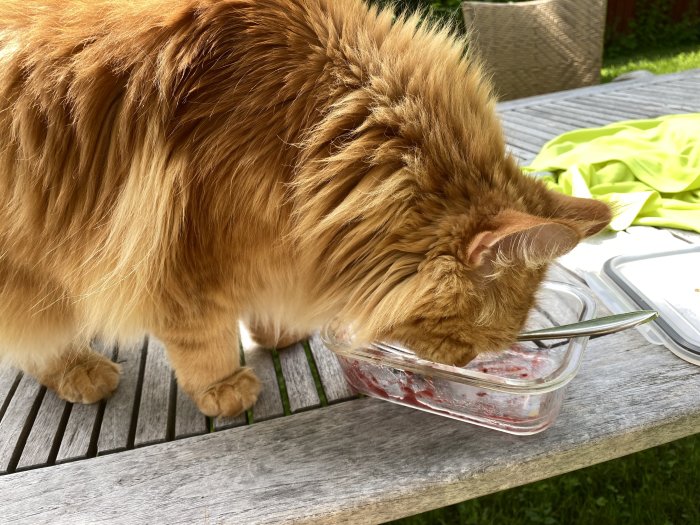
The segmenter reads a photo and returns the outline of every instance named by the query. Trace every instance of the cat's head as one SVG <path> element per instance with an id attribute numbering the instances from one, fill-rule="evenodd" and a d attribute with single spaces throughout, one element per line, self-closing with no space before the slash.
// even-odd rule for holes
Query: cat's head
<path id="1" fill-rule="evenodd" d="M 438 362 L 463 366 L 481 352 L 506 348 L 521 330 L 535 301 L 535 295 L 550 262 L 573 249 L 580 240 L 601 230 L 610 221 L 610 210 L 605 204 L 589 199 L 578 199 L 540 190 L 536 192 L 542 200 L 535 210 L 523 210 L 522 206 L 505 208 L 480 220 L 467 213 L 443 216 L 433 223 L 434 230 L 429 236 L 432 241 L 414 272 L 395 284 L 375 306 L 370 315 L 360 326 L 360 337 L 401 342 L 421 356 Z"/>
<path id="2" fill-rule="evenodd" d="M 309 272 L 327 306 L 340 304 L 340 317 L 354 327 L 358 341 L 382 340 L 399 342 L 412 349 L 420 356 L 438 362 L 463 366 L 481 352 L 503 349 L 513 342 L 525 323 L 539 287 L 551 262 L 573 249 L 580 241 L 602 230 L 611 220 L 611 209 L 603 202 L 566 196 L 547 189 L 539 180 L 522 174 L 511 158 L 496 167 L 502 171 L 483 186 L 478 177 L 442 177 L 441 190 L 414 192 L 411 198 L 404 198 L 398 193 L 381 193 L 375 182 L 362 191 L 354 191 L 324 219 L 320 219 L 307 230 L 308 253 L 317 253 Z M 416 181 L 416 173 L 405 175 Z"/>
<path id="3" fill-rule="evenodd" d="M 303 180 L 315 183 L 303 195 L 297 235 L 303 253 L 311 254 L 307 273 L 323 306 L 354 327 L 358 341 L 392 340 L 405 344 L 423 358 L 462 366 L 481 352 L 503 349 L 513 342 L 524 324 L 549 263 L 573 249 L 581 240 L 602 230 L 611 220 L 611 210 L 603 202 L 566 196 L 547 189 L 543 182 L 523 174 L 512 157 L 507 156 L 496 118 L 486 115 L 480 124 L 444 126 L 436 118 L 421 125 L 423 135 L 412 155 L 406 154 L 405 139 L 387 138 L 384 130 L 347 143 L 337 154 L 312 165 L 315 170 Z M 367 150 L 382 152 L 367 160 Z"/>
<path id="4" fill-rule="evenodd" d="M 579 241 L 602 230 L 610 221 L 610 209 L 599 201 L 564 196 L 545 190 L 533 181 L 530 197 L 522 200 L 533 202 L 529 211 L 521 202 L 516 206 L 507 206 L 482 216 L 478 213 L 449 210 L 428 212 L 417 205 L 416 212 L 423 216 L 421 225 L 409 220 L 405 232 L 398 234 L 392 248 L 384 254 L 391 262 L 377 265 L 385 268 L 385 273 L 375 276 L 393 284 L 383 287 L 383 296 L 367 299 L 368 309 L 361 314 L 361 320 L 357 325 L 359 339 L 377 339 L 397 341 L 413 349 L 418 355 L 438 362 L 463 366 L 481 352 L 502 349 L 513 343 L 535 301 L 535 295 L 550 262 L 574 248 Z"/>

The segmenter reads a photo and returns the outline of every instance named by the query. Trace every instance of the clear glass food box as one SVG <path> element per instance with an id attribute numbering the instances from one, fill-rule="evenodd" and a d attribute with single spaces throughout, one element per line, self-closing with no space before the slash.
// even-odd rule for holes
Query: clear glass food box
<path id="1" fill-rule="evenodd" d="M 326 345 L 336 353 L 347 380 L 356 392 L 377 398 L 501 431 L 523 435 L 540 432 L 552 425 L 560 410 L 564 396 L 565 386 L 576 375 L 588 337 L 549 341 L 519 342 L 502 351 L 481 354 L 465 367 L 445 365 L 419 358 L 412 351 L 392 343 L 374 343 L 367 345 L 354 345 L 350 331 L 329 325 L 321 334 Z M 595 300 L 584 290 L 565 283 L 545 282 L 540 289 L 536 307 L 531 311 L 524 331 L 589 320 L 595 315 Z"/>

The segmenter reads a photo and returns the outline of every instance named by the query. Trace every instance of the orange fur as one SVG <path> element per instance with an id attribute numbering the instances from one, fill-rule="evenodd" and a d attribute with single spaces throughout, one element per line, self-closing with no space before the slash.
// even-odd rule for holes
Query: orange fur
<path id="1" fill-rule="evenodd" d="M 490 91 L 477 63 L 464 56 L 464 45 L 445 29 L 425 27 L 416 16 L 396 19 L 357 0 L 3 0 L 0 36 L 0 352 L 13 363 L 42 377 L 71 374 L 88 340 L 96 334 L 122 341 L 151 331 L 165 342 L 179 381 L 208 415 L 233 414 L 253 404 L 260 386 L 251 371 L 238 369 L 236 318 L 251 324 L 266 343 L 285 336 L 302 337 L 336 316 L 356 326 L 360 338 L 394 337 L 414 345 L 421 354 L 441 361 L 462 363 L 484 350 L 509 342 L 522 324 L 548 260 L 571 248 L 572 242 L 601 229 L 610 219 L 605 205 L 553 195 L 538 182 L 522 175 L 506 151 Z M 469 245 L 483 231 L 490 244 Z"/>

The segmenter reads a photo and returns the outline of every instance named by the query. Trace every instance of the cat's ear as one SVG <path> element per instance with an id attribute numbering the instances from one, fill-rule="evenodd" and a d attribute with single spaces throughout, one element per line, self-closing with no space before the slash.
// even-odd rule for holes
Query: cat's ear
<path id="1" fill-rule="evenodd" d="M 467 248 L 466 258 L 470 266 L 475 268 L 483 267 L 486 262 L 496 257 L 499 253 L 508 258 L 516 258 L 523 261 L 529 266 L 537 266 L 548 262 L 572 250 L 580 240 L 580 235 L 576 230 L 564 224 L 518 212 L 509 210 L 500 213 L 494 221 L 495 228 L 480 232 L 472 239 Z"/>
<path id="2" fill-rule="evenodd" d="M 581 233 L 581 237 L 589 237 L 599 232 L 609 224 L 612 218 L 612 213 L 610 207 L 603 202 L 592 199 L 574 197 L 555 192 L 550 192 L 550 197 L 552 205 L 553 217 L 557 219 L 562 219 L 569 225 Z"/>

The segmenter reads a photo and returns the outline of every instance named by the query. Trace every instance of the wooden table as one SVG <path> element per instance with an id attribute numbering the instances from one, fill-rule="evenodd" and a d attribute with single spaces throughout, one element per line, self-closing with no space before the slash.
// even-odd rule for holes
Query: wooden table
<path id="1" fill-rule="evenodd" d="M 119 392 L 106 403 L 89 406 L 67 404 L 26 376 L 7 370 L 0 372 L 0 474 L 0 523 L 75 523 L 108 521 L 134 523 L 225 523 L 338 522 L 375 523 L 420 512 L 563 473 L 687 436 L 700 431 L 700 368 L 680 360 L 664 348 L 651 345 L 635 330 L 591 340 L 579 374 L 568 387 L 565 404 L 555 425 L 544 433 L 527 437 L 512 436 L 369 398 L 357 398 L 345 384 L 334 357 L 317 339 L 276 353 L 254 348 L 246 349 L 245 361 L 257 371 L 265 386 L 259 402 L 248 416 L 216 422 L 207 421 L 177 388 L 158 341 L 150 340 L 137 349 L 100 349 L 121 363 L 124 373 Z M 700 69 L 683 73 L 615 83 L 505 103 L 499 106 L 512 151 L 526 164 L 547 140 L 567 130 L 665 114 L 700 111 Z M 575 258 L 566 258 L 554 275 L 583 286 Z M 697 236 L 656 231 L 675 243 L 696 242 Z"/>

